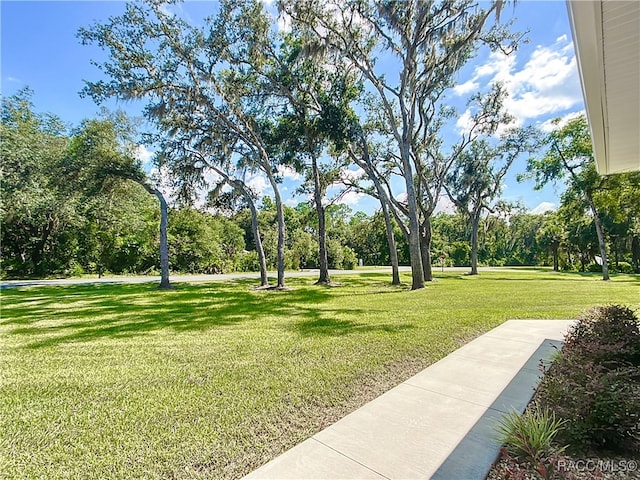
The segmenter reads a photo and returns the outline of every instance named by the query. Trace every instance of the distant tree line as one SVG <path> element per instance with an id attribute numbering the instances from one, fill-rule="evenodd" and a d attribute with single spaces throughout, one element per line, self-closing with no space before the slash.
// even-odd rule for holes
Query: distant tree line
<path id="1" fill-rule="evenodd" d="M 123 176 L 125 165 L 133 173 L 140 167 L 118 141 L 118 119 L 112 116 L 86 121 L 69 133 L 58 117 L 34 113 L 28 90 L 2 101 L 2 276 L 9 277 L 120 273 L 157 273 L 159 268 L 158 225 L 160 215 L 157 202 L 139 183 Z M 571 187 L 563 194 L 560 209 L 542 214 L 527 213 L 524 207 L 502 203 L 478 220 L 477 260 L 480 265 L 549 265 L 558 270 L 598 271 L 599 244 L 592 215 L 584 198 Z M 201 210 L 188 206 L 170 208 L 168 233 L 171 271 L 189 273 L 214 273 L 259 270 L 250 209 L 231 195 L 216 195 Z M 603 183 L 593 197 L 600 213 L 613 270 L 626 273 L 640 272 L 640 197 L 638 193 L 638 174 L 625 174 L 598 179 Z M 391 258 L 384 216 L 380 210 L 372 215 L 353 211 L 344 204 L 325 206 L 328 268 L 353 269 L 361 259 L 364 265 L 390 265 Z M 318 214 L 311 200 L 283 210 L 288 231 L 285 252 L 285 269 L 319 268 Z M 468 210 L 454 214 L 439 214 L 433 217 L 432 259 L 435 266 L 470 266 L 472 229 Z M 264 197 L 257 213 L 268 269 L 277 268 L 277 213 L 273 198 Z M 394 224 L 398 263 L 409 265 L 409 245 L 399 226 Z"/>

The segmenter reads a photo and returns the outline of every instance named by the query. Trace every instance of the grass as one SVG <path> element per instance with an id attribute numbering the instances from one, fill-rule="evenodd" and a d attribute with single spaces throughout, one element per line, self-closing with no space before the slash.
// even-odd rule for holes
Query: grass
<path id="1" fill-rule="evenodd" d="M 581 310 L 596 304 L 620 303 L 640 309 L 640 277 L 620 275 L 605 283 L 597 275 L 501 271 L 473 277 L 447 272 L 421 292 L 389 286 L 387 274 L 364 274 L 338 277 L 341 287 L 313 286 L 314 278 L 289 279 L 290 291 L 253 291 L 254 281 L 179 285 L 175 291 L 159 291 L 148 285 L 97 285 L 11 289 L 2 291 L 0 425 L 0 478 L 238 478 L 472 339 L 510 318 L 574 318 Z"/>

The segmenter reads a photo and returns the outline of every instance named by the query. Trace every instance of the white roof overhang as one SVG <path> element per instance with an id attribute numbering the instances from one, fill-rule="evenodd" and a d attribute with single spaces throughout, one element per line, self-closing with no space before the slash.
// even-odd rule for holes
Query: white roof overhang
<path id="1" fill-rule="evenodd" d="M 640 170 L 640 1 L 636 0 L 566 0 L 583 92 L 588 120 L 590 126 L 595 157 L 599 172 L 604 175 Z"/>

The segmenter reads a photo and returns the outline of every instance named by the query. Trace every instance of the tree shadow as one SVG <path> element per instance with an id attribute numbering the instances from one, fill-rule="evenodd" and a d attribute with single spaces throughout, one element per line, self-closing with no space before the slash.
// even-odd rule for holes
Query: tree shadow
<path id="1" fill-rule="evenodd" d="M 516 274 L 509 276 L 490 275 L 484 278 L 494 281 L 527 282 L 558 282 L 574 280 L 585 280 L 602 281 L 602 273 L 578 272 L 559 272 L 555 275 L 550 275 L 542 277 L 535 277 L 519 276 L 523 274 Z M 615 273 L 610 275 L 614 283 L 635 283 L 640 284 L 640 275 L 624 274 L 617 274 Z"/>
<path id="2" fill-rule="evenodd" d="M 369 273 L 357 274 L 353 276 L 344 275 L 341 283 L 328 287 L 335 289 L 335 295 L 346 295 L 350 296 L 355 295 L 384 294 L 393 294 L 410 290 L 410 284 L 404 283 L 400 285 L 392 285 L 392 279 L 390 274 L 382 272 L 378 273 Z M 348 291 L 340 291 L 341 286 L 345 286 L 350 287 Z M 353 292 L 353 289 L 363 288 L 361 292 Z"/>
<path id="3" fill-rule="evenodd" d="M 316 319 L 306 319 L 296 323 L 293 327 L 295 331 L 304 336 L 315 336 L 319 335 L 332 336 L 341 336 L 351 334 L 374 332 L 399 333 L 409 329 L 415 328 L 415 325 L 407 323 L 398 323 L 370 324 L 360 323 L 348 320 L 344 320 L 328 318 L 318 318 Z"/>
<path id="4" fill-rule="evenodd" d="M 222 284 L 182 284 L 176 290 L 159 290 L 147 284 L 131 285 L 82 285 L 34 288 L 20 292 L 16 290 L 3 297 L 2 326 L 16 326 L 8 331 L 9 335 L 22 336 L 28 341 L 27 348 L 38 348 L 79 341 L 88 341 L 103 338 L 121 338 L 141 335 L 168 328 L 178 332 L 203 330 L 258 322 L 270 317 L 296 318 L 302 316 L 319 321 L 324 312 L 318 307 L 330 297 L 330 293 L 321 288 L 301 287 L 285 291 L 254 291 L 254 280 L 239 280 Z"/>

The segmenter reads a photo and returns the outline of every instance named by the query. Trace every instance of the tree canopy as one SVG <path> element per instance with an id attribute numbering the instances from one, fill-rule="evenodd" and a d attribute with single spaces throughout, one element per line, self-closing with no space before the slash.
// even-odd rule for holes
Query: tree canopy
<path id="1" fill-rule="evenodd" d="M 276 288 L 284 288 L 286 269 L 320 268 L 319 283 L 330 283 L 329 268 L 352 268 L 358 264 L 392 264 L 392 282 L 399 283 L 398 265 L 411 265 L 413 290 L 432 280 L 432 265 L 440 261 L 457 265 L 504 265 L 548 264 L 557 269 L 600 269 L 604 272 L 640 270 L 639 173 L 602 177 L 596 171 L 585 117 L 559 122 L 546 137 L 532 127 L 510 128 L 511 117 L 505 107 L 506 88 L 498 83 L 484 86 L 468 98 L 468 121 L 461 130 L 448 131 L 456 114 L 447 99 L 461 68 L 482 46 L 510 53 L 521 38 L 497 22 L 502 2 L 489 2 L 482 8 L 467 0 L 431 2 L 281 2 L 279 9 L 289 27 L 281 32 L 261 1 L 223 0 L 210 17 L 197 24 L 172 13 L 171 2 L 149 0 L 127 4 L 122 14 L 80 30 L 78 38 L 106 50 L 101 79 L 87 82 L 83 93 L 99 103 L 108 98 L 143 100 L 149 127 L 141 136 L 124 114 L 105 112 L 72 128 L 54 115 L 36 113 L 28 89 L 2 100 L 2 275 L 9 276 L 162 271 L 168 286 L 168 270 L 188 272 L 261 270 L 261 286 L 269 285 L 268 269 L 277 269 Z M 506 174 L 524 154 L 532 155 L 522 176 L 534 180 L 538 188 L 553 182 L 565 188 L 558 211 L 537 216 L 502 200 L 501 191 Z M 171 198 L 165 198 L 135 154 L 142 141 L 155 150 L 154 165 L 169 180 Z M 342 195 L 354 191 L 377 199 L 380 210 L 367 216 L 338 203 Z M 283 178 L 292 171 L 304 179 L 298 193 L 305 196 L 294 208 L 283 199 Z M 446 191 L 458 211 L 453 214 L 435 214 Z M 272 194 L 261 198 L 249 179 L 264 178 Z M 341 194 L 327 193 L 340 186 Z"/>

